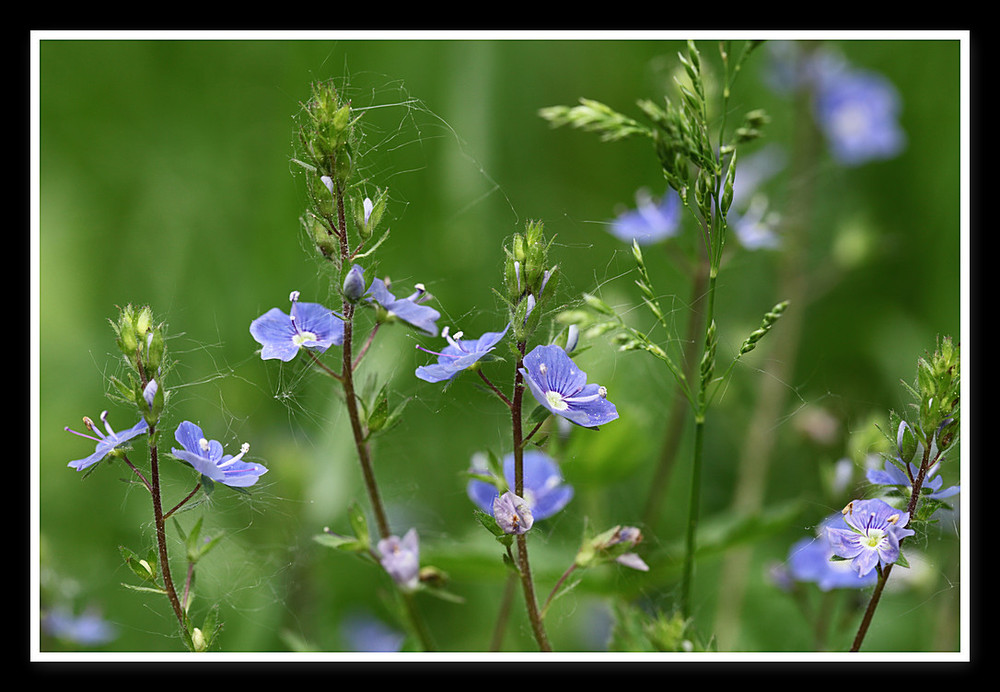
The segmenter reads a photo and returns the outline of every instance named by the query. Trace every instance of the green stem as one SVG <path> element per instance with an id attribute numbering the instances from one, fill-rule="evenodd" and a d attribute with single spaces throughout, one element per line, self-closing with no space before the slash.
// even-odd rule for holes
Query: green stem
<path id="1" fill-rule="evenodd" d="M 504 593 L 490 645 L 490 651 L 499 651 L 502 647 L 503 638 L 517 582 L 516 576 L 511 572 L 505 582 Z"/>
<path id="2" fill-rule="evenodd" d="M 681 613 L 684 618 L 691 617 L 690 597 L 694 566 L 694 556 L 697 549 L 696 536 L 700 510 L 700 493 L 704 440 L 704 431 L 707 403 L 707 391 L 711 378 L 700 377 L 695 422 L 691 483 L 689 497 L 689 505 L 681 588 Z M 709 276 L 705 325 L 706 334 L 703 356 L 709 351 L 708 337 L 709 329 L 713 322 L 717 272 L 717 264 L 713 263 L 710 269 Z"/>
<path id="3" fill-rule="evenodd" d="M 659 517 L 663 500 L 682 436 L 682 431 L 690 404 L 682 388 L 678 384 L 670 416 L 663 438 L 659 460 L 650 488 L 643 514 L 643 520 L 646 526 L 653 528 Z M 702 299 L 707 286 L 708 268 L 706 257 L 700 256 L 692 272 L 691 311 L 688 323 L 682 366 L 685 375 L 690 382 L 693 378 L 695 362 L 695 352 L 698 344 L 697 331 L 702 328 L 704 312 Z"/>

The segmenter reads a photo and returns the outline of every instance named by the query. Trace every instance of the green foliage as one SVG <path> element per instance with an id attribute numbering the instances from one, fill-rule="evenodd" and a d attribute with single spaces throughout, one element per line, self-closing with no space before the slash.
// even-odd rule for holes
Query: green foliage
<path id="1" fill-rule="evenodd" d="M 237 532 L 200 564 L 199 593 L 218 602 L 228 627 L 216 650 L 286 651 L 288 630 L 320 652 L 340 647 L 339 616 L 355 607 L 383 614 L 382 589 L 371 589 L 371 563 L 333 559 L 312 536 L 357 495 L 341 447 L 345 427 L 311 374 L 258 368 L 246 323 L 294 289 L 323 291 L 327 280 L 302 263 L 302 245 L 336 242 L 322 219 L 305 215 L 299 244 L 294 223 L 305 194 L 330 202 L 326 187 L 304 192 L 288 183 L 289 116 L 307 74 L 322 79 L 349 66 L 354 87 L 337 86 L 341 106 L 351 103 L 353 125 L 373 126 L 375 146 L 359 158 L 356 138 L 349 161 L 373 200 L 384 193 L 386 209 L 365 250 L 392 227 L 392 241 L 378 246 L 380 270 L 430 281 L 448 319 L 493 328 L 495 299 L 484 286 L 498 271 L 496 249 L 511 236 L 511 218 L 539 217 L 560 240 L 560 299 L 588 291 L 621 315 L 623 323 L 587 308 L 580 343 L 611 335 L 653 359 L 589 348 L 580 363 L 603 374 L 624 416 L 598 433 L 575 429 L 567 440 L 566 478 L 578 489 L 568 514 L 540 527 L 547 536 L 533 556 L 541 589 L 556 583 L 580 530 L 571 517 L 626 507 L 638 514 L 661 440 L 644 416 L 667 410 L 661 377 L 641 361 L 685 363 L 674 349 L 686 336 L 648 327 L 646 296 L 638 286 L 635 312 L 610 278 L 639 279 L 632 256 L 597 224 L 661 174 L 692 203 L 696 176 L 689 163 L 701 140 L 683 96 L 660 97 L 682 44 L 667 41 L 283 42 L 238 41 L 55 41 L 41 49 L 41 198 L 39 324 L 40 544 L 130 636 L 109 649 L 176 650 L 177 640 L 162 637 L 163 611 L 136 606 L 136 595 L 103 578 L 109 538 L 140 545 L 143 528 L 123 525 L 122 513 L 146 515 L 148 497 L 123 490 L 106 464 L 81 487 L 64 462 L 79 456 L 79 440 L 60 431 L 89 410 L 103 377 L 113 386 L 112 406 L 144 404 L 128 371 L 106 367 L 107 337 L 98 324 L 127 300 L 158 306 L 172 324 L 181 315 L 184 328 L 164 338 L 170 354 L 185 353 L 185 385 L 163 393 L 181 399 L 192 421 L 218 417 L 253 436 L 255 453 L 275 464 L 254 504 L 230 492 L 212 494 L 213 526 Z M 885 424 L 885 439 L 872 440 L 871 412 L 896 404 L 899 378 L 911 379 L 914 359 L 938 333 L 958 333 L 958 208 L 957 103 L 959 53 L 952 41 L 832 41 L 854 60 L 890 74 L 901 90 L 911 147 L 899 160 L 843 172 L 824 160 L 805 267 L 825 291 L 791 299 L 808 310 L 794 368 L 780 384 L 793 394 L 792 408 L 775 425 L 777 449 L 767 482 L 769 503 L 797 497 L 814 512 L 746 538 L 755 550 L 741 644 L 754 651 L 798 650 L 811 644 L 789 599 L 761 577 L 830 498 L 817 498 L 816 471 L 849 447 L 859 469 L 865 452 L 893 450 L 897 426 Z M 466 604 L 433 609 L 430 625 L 448 650 L 485 649 L 506 570 L 494 572 L 496 546 L 471 517 L 463 489 L 468 451 L 498 439 L 464 382 L 435 397 L 412 383 L 412 341 L 372 350 L 377 363 L 391 363 L 393 402 L 409 400 L 402 423 L 377 439 L 380 477 L 389 478 L 393 502 L 414 495 L 412 516 L 434 528 L 426 550 L 453 555 L 445 566 Z M 620 592 L 652 594 L 674 578 L 686 467 L 673 472 L 668 513 L 648 531 L 648 547 L 664 558 L 635 584 L 614 565 L 595 571 L 560 598 L 552 618 L 556 645 L 582 646 L 580 619 L 588 603 Z M 780 253 L 732 253 L 719 306 L 716 373 L 772 303 Z M 762 134 L 784 145 L 792 144 L 788 102 L 769 93 L 763 78 L 767 55 L 744 63 L 734 42 L 742 81 L 730 113 L 710 112 L 711 134 L 731 122 L 725 143 L 750 153 Z M 898 625 L 872 632 L 872 647 L 891 652 L 955 646 L 945 635 L 957 622 L 949 589 L 896 592 L 882 605 Z M 750 377 L 739 376 L 722 397 L 708 435 L 705 515 L 712 518 L 729 506 L 739 441 L 745 437 Z M 581 92 L 600 96 L 611 114 L 590 103 L 594 138 L 617 141 L 595 154 L 577 136 L 533 128 L 530 115 L 549 102 L 574 102 Z M 668 272 L 663 248 L 644 248 L 651 291 L 668 323 L 689 297 Z M 806 441 L 793 423 L 801 406 L 828 407 L 843 433 L 832 445 Z M 830 242 L 863 222 L 869 251 L 846 269 L 825 251 Z M 710 559 L 698 574 L 699 625 L 709 632 L 720 580 Z M 706 98 L 725 86 L 709 49 L 697 55 Z M 615 651 L 660 650 L 641 629 Z M 937 560 L 951 553 L 955 542 L 946 536 L 922 546 Z M 348 224 L 357 235 L 361 187 L 349 190 Z M 520 625 L 510 628 L 505 649 L 531 649 Z M 300 151 L 290 166 L 318 179 L 321 169 Z M 714 556 L 714 522 L 706 519 L 700 549 Z M 441 118 L 396 85 L 417 86 Z M 175 465 L 168 465 L 167 493 L 179 493 Z M 460 74 L 473 77 L 474 93 L 456 91 Z M 144 175 L 136 175 L 135 151 L 143 151 Z M 128 579 L 155 588 L 132 568 Z M 632 113 L 636 94 L 651 94 Z M 699 231 L 687 224 L 685 242 Z"/>

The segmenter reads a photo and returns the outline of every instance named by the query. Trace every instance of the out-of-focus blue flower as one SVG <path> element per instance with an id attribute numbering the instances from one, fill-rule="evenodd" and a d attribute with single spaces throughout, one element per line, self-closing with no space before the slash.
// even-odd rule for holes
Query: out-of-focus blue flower
<path id="1" fill-rule="evenodd" d="M 518 535 L 526 533 L 532 527 L 534 520 L 531 508 L 526 500 L 509 490 L 493 499 L 492 514 L 498 525 L 505 533 Z"/>
<path id="2" fill-rule="evenodd" d="M 343 321 L 334 315 L 329 309 L 318 303 L 302 303 L 298 301 L 299 291 L 293 291 L 289 297 L 292 304 L 289 315 L 274 307 L 250 323 L 250 332 L 254 339 L 262 345 L 261 359 L 277 358 L 287 363 L 296 356 L 301 348 L 313 349 L 322 353 L 332 345 L 340 345 L 343 341 L 344 328 Z"/>
<path id="3" fill-rule="evenodd" d="M 563 482 L 563 478 L 557 463 L 542 451 L 529 449 L 523 452 L 523 498 L 527 503 L 535 520 L 542 520 L 551 516 L 559 511 L 572 499 L 574 492 L 573 487 Z M 468 497 L 483 511 L 492 514 L 494 502 L 500 493 L 496 485 L 489 482 L 472 478 L 467 485 Z M 503 458 L 503 474 L 508 488 L 515 488 L 514 454 L 510 453 Z M 472 474 L 491 475 L 480 455 L 473 458 Z"/>
<path id="4" fill-rule="evenodd" d="M 765 80 L 771 89 L 779 93 L 790 94 L 806 88 L 813 89 L 821 87 L 826 80 L 848 69 L 848 64 L 845 58 L 838 52 L 819 46 L 804 47 L 801 41 L 768 41 L 766 45 L 770 58 L 765 75 Z"/>
<path id="5" fill-rule="evenodd" d="M 207 440 L 199 426 L 188 421 L 183 421 L 175 431 L 175 439 L 184 448 L 179 450 L 174 447 L 171 451 L 175 457 L 192 465 L 198 472 L 214 481 L 233 487 L 246 487 L 254 485 L 262 474 L 267 473 L 268 469 L 260 464 L 244 462 L 242 458 L 249 450 L 249 444 L 243 443 L 239 455 L 224 455 L 222 444 L 215 440 Z"/>
<path id="6" fill-rule="evenodd" d="M 509 323 L 502 332 L 487 332 L 477 339 L 461 340 L 462 332 L 458 332 L 454 335 L 450 335 L 447 326 L 442 332 L 442 336 L 447 340 L 448 344 L 441 352 L 437 353 L 422 348 L 420 349 L 438 356 L 438 363 L 418 367 L 415 374 L 419 378 L 428 382 L 434 383 L 452 379 L 461 372 L 474 366 L 493 349 L 504 336 L 509 328 Z"/>
<path id="7" fill-rule="evenodd" d="M 139 421 L 136 425 L 129 429 L 118 433 L 113 430 L 107 420 L 108 411 L 103 411 L 100 417 L 107 431 L 107 436 L 100 431 L 89 417 L 84 417 L 84 422 L 88 430 L 94 433 L 96 437 L 75 431 L 65 426 L 64 430 L 97 442 L 94 453 L 85 458 L 68 462 L 68 466 L 81 471 L 100 461 L 115 449 L 138 435 L 148 432 L 148 425 L 144 419 Z"/>
<path id="8" fill-rule="evenodd" d="M 849 529 L 827 527 L 827 534 L 836 556 L 851 560 L 851 567 L 863 578 L 879 565 L 884 566 L 895 562 L 899 556 L 899 543 L 902 538 L 914 535 L 915 531 L 905 528 L 909 520 L 909 512 L 899 511 L 880 499 L 854 500 L 841 512 Z"/>
<path id="9" fill-rule="evenodd" d="M 400 652 L 405 639 L 405 634 L 394 629 L 379 620 L 365 614 L 352 614 L 345 618 L 340 628 L 343 636 L 347 640 L 349 649 L 358 652 Z"/>
<path id="10" fill-rule="evenodd" d="M 87 609 L 79 615 L 75 615 L 68 608 L 57 606 L 43 614 L 41 624 L 44 631 L 51 636 L 83 646 L 99 646 L 114 640 L 118 635 L 117 628 L 102 618 L 98 611 L 91 609 Z"/>
<path id="11" fill-rule="evenodd" d="M 904 472 L 890 461 L 886 459 L 883 470 L 869 469 L 866 474 L 867 480 L 876 485 L 897 486 L 906 498 L 912 494 L 912 485 L 909 478 Z M 931 490 L 923 496 L 934 499 L 943 499 L 954 495 L 960 492 L 960 486 L 952 486 L 943 490 L 940 489 L 943 483 L 943 478 L 935 476 L 940 465 L 939 463 L 930 467 L 925 475 L 922 490 Z M 910 472 L 915 479 L 920 469 L 917 465 L 909 463 Z"/>
<path id="12" fill-rule="evenodd" d="M 523 358 L 524 367 L 519 370 L 537 401 L 549 411 L 583 427 L 596 427 L 619 418 L 616 406 L 606 399 L 607 392 L 605 388 L 596 384 L 588 384 L 586 373 L 580 370 L 559 345 L 539 345 Z"/>
<path id="13" fill-rule="evenodd" d="M 385 310 L 383 321 L 391 321 L 397 319 L 432 336 L 436 336 L 439 332 L 436 322 L 440 317 L 440 312 L 428 306 L 420 304 L 421 299 L 425 298 L 426 292 L 422 284 L 417 284 L 415 292 L 406 298 L 398 299 L 389 291 L 387 283 L 384 279 L 374 278 L 367 292 L 370 300 L 375 302 Z"/>
<path id="14" fill-rule="evenodd" d="M 768 249 L 777 249 L 780 245 L 780 238 L 777 233 L 777 227 L 780 221 L 780 215 L 770 209 L 767 197 L 759 189 L 785 167 L 787 157 L 782 149 L 777 145 L 770 145 L 739 160 L 733 184 L 733 197 L 727 217 L 728 227 L 732 229 L 741 245 L 749 250 Z"/>
<path id="15" fill-rule="evenodd" d="M 654 243 L 678 234 L 681 214 L 681 200 L 676 191 L 670 187 L 659 202 L 654 202 L 647 190 L 641 189 L 636 192 L 636 209 L 629 210 L 619 215 L 611 222 L 610 232 L 618 238 L 630 244 L 635 240 L 640 246 Z"/>
<path id="16" fill-rule="evenodd" d="M 769 82 L 775 90 L 786 93 L 806 89 L 813 93 L 813 107 L 817 124 L 825 136 L 835 159 L 846 166 L 856 166 L 870 161 L 894 157 L 905 147 L 906 137 L 899 124 L 898 118 L 902 102 L 895 87 L 883 75 L 854 68 L 844 57 L 834 50 L 821 46 L 810 46 L 797 42 L 769 42 L 772 59 Z"/>
<path id="17" fill-rule="evenodd" d="M 825 81 L 816 98 L 815 107 L 817 122 L 827 139 L 834 157 L 845 166 L 856 166 L 872 160 L 887 159 L 896 156 L 905 146 L 906 138 L 899 124 L 900 98 L 894 86 L 881 75 L 863 71 L 847 71 Z"/>
<path id="18" fill-rule="evenodd" d="M 419 583 L 419 538 L 415 529 L 411 528 L 401 539 L 393 535 L 380 540 L 377 546 L 381 565 L 403 591 L 412 591 L 416 589 Z"/>
<path id="19" fill-rule="evenodd" d="M 826 518 L 820 525 L 816 537 L 807 537 L 796 542 L 789 551 L 786 568 L 782 575 L 795 581 L 816 583 L 822 591 L 840 588 L 863 588 L 873 585 L 877 579 L 877 575 L 873 572 L 861 577 L 852 569 L 849 561 L 833 561 L 834 549 L 827 534 L 827 528 L 841 525 L 843 518 L 839 512 Z"/>

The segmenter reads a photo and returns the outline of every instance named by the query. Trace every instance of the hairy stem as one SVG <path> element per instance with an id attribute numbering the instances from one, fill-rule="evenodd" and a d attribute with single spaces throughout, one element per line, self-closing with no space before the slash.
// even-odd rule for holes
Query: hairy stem
<path id="1" fill-rule="evenodd" d="M 367 432 L 360 416 L 354 381 L 354 370 L 357 366 L 353 354 L 353 334 L 355 305 L 345 298 L 343 302 L 343 314 L 344 330 L 342 348 L 342 366 L 339 376 L 331 372 L 334 377 L 340 381 L 343 390 L 357 455 L 361 468 L 364 482 L 380 536 L 384 539 L 391 535 L 391 529 L 375 477 L 370 448 L 367 439 Z M 435 648 L 416 606 L 412 593 L 401 592 L 407 617 L 424 650 L 429 651 Z M 337 182 L 336 193 L 341 264 L 348 262 L 351 256 L 348 245 L 343 188 Z M 358 357 L 359 361 L 370 345 L 375 333 L 374 328 Z"/>
<path id="2" fill-rule="evenodd" d="M 150 486 L 161 571 L 165 590 L 174 612 L 182 629 L 185 629 L 185 619 L 183 610 L 172 580 L 169 563 L 166 541 L 165 518 L 162 510 L 157 448 L 155 444 L 151 444 L 150 448 L 151 470 Z M 150 426 L 149 433 L 152 440 L 155 432 L 154 426 Z"/>
<path id="3" fill-rule="evenodd" d="M 517 555 L 517 563 L 524 593 L 526 606 L 533 633 L 540 650 L 551 651 L 546 632 L 538 609 L 531 572 L 525 534 L 518 534 L 516 540 L 518 548 Z M 523 365 L 523 357 L 525 349 L 525 342 L 518 342 L 519 354 L 511 403 L 514 459 L 515 463 L 515 494 L 523 498 L 523 456 L 522 403 L 524 390 L 523 377 L 520 371 Z"/>
<path id="4" fill-rule="evenodd" d="M 879 578 L 864 614 L 850 651 L 855 652 L 859 651 L 867 632 L 894 563 L 890 563 L 879 571 Z M 925 445 L 922 460 L 917 477 L 913 482 L 911 494 L 907 507 L 907 511 L 911 520 L 916 507 L 927 471 L 938 459 L 931 460 L 929 445 Z M 899 540 L 901 546 L 905 537 Z M 909 519 L 906 526 L 909 526 Z"/>

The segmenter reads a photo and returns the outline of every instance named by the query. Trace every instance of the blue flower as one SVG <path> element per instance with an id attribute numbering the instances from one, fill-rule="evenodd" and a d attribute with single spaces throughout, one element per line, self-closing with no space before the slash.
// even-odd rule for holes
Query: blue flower
<path id="1" fill-rule="evenodd" d="M 768 199 L 759 189 L 783 168 L 787 157 L 778 145 L 770 145 L 740 160 L 733 184 L 733 196 L 730 209 L 727 215 L 727 222 L 741 244 L 748 250 L 769 249 L 777 249 L 780 245 L 780 238 L 776 231 L 781 218 L 777 213 L 769 209 Z"/>
<path id="2" fill-rule="evenodd" d="M 509 324 L 502 332 L 486 332 L 479 339 L 461 340 L 462 332 L 458 332 L 453 336 L 448 333 L 447 326 L 442 332 L 442 336 L 448 341 L 448 345 L 439 353 L 421 349 L 438 356 L 438 363 L 418 367 L 415 373 L 417 377 L 428 382 L 434 383 L 452 379 L 461 372 L 477 365 L 479 361 L 495 348 L 496 344 L 503 338 L 509 328 Z"/>
<path id="3" fill-rule="evenodd" d="M 382 622 L 366 614 L 350 614 L 343 622 L 340 629 L 343 637 L 348 640 L 350 650 L 358 652 L 397 652 L 401 650 L 405 639 L 405 635 Z"/>
<path id="4" fill-rule="evenodd" d="M 681 210 L 681 199 L 674 189 L 668 189 L 660 202 L 655 204 L 646 190 L 640 189 L 636 194 L 637 208 L 622 213 L 611 222 L 610 232 L 621 240 L 630 243 L 634 240 L 640 245 L 651 244 L 675 235 L 679 229 Z"/>
<path id="5" fill-rule="evenodd" d="M 223 448 L 220 442 L 206 439 L 200 427 L 188 421 L 183 421 L 175 431 L 175 438 L 184 449 L 173 448 L 172 452 L 175 457 L 192 465 L 198 472 L 214 481 L 233 487 L 246 487 L 254 485 L 262 474 L 267 473 L 268 469 L 259 464 L 245 462 L 241 460 L 249 449 L 249 444 L 244 443 L 236 456 L 223 454 Z"/>
<path id="6" fill-rule="evenodd" d="M 900 557 L 899 543 L 902 538 L 914 535 L 915 531 L 905 528 L 909 520 L 909 512 L 901 512 L 882 500 L 854 500 L 841 511 L 849 529 L 827 527 L 827 534 L 836 556 L 851 560 L 851 565 L 860 577 L 866 576 L 878 565 L 884 566 L 895 562 Z"/>
<path id="7" fill-rule="evenodd" d="M 879 74 L 853 70 L 839 73 L 824 81 L 816 97 L 815 107 L 817 122 L 829 142 L 833 156 L 844 165 L 855 166 L 874 160 L 894 157 L 904 148 L 906 139 L 898 123 L 900 100 L 895 87 Z"/>
<path id="8" fill-rule="evenodd" d="M 842 514 L 836 513 L 826 518 L 820 525 L 816 537 L 807 537 L 796 542 L 789 551 L 787 562 L 787 575 L 796 581 L 816 583 L 822 592 L 838 588 L 863 588 L 873 585 L 877 579 L 877 575 L 873 572 L 861 577 L 852 569 L 849 562 L 830 560 L 834 555 L 834 548 L 827 534 L 827 528 L 834 527 L 842 520 Z"/>
<path id="9" fill-rule="evenodd" d="M 540 520 L 550 517 L 559 511 L 572 499 L 574 492 L 573 487 L 564 483 L 558 464 L 546 454 L 538 450 L 525 450 L 523 454 L 523 498 L 527 503 L 535 520 Z M 467 495 L 481 510 L 492 514 L 494 502 L 500 493 L 497 486 L 489 482 L 472 478 L 467 485 Z M 503 458 L 503 474 L 508 488 L 515 488 L 514 454 L 510 453 Z M 481 457 L 477 456 L 473 460 L 472 474 L 491 475 Z"/>
<path id="10" fill-rule="evenodd" d="M 616 406 L 606 399 L 606 389 L 596 384 L 588 384 L 586 374 L 578 368 L 562 348 L 557 345 L 539 345 L 523 358 L 524 366 L 520 371 L 537 401 L 549 411 L 583 427 L 595 427 L 619 418 Z"/>
<path id="11" fill-rule="evenodd" d="M 343 321 L 322 305 L 317 303 L 298 303 L 299 291 L 293 291 L 289 297 L 292 304 L 289 315 L 274 307 L 251 323 L 250 332 L 254 339 L 262 345 L 261 359 L 277 358 L 285 362 L 292 360 L 302 348 L 314 349 L 322 353 L 332 345 L 340 345 L 343 341 L 344 328 Z"/>
<path id="12" fill-rule="evenodd" d="M 383 321 L 398 319 L 432 336 L 436 336 L 438 332 L 436 322 L 440 317 L 440 312 L 428 306 L 419 304 L 426 294 L 423 284 L 417 284 L 415 292 L 406 298 L 398 299 L 389 291 L 387 282 L 383 279 L 375 278 L 372 282 L 367 292 L 371 299 L 388 313 Z"/>
<path id="13" fill-rule="evenodd" d="M 909 477 L 899 468 L 890 461 L 886 459 L 883 470 L 869 469 L 866 474 L 867 480 L 873 484 L 880 485 L 898 486 L 904 496 L 909 497 L 912 492 L 912 485 Z M 952 486 L 944 490 L 940 490 L 944 480 L 940 477 L 934 477 L 940 465 L 939 463 L 930 467 L 925 475 L 922 490 L 931 490 L 924 496 L 934 499 L 943 499 L 954 495 L 960 492 L 960 486 Z M 909 463 L 910 472 L 915 479 L 920 469 L 915 464 Z"/>
<path id="14" fill-rule="evenodd" d="M 64 607 L 56 607 L 44 614 L 42 621 L 42 627 L 49 635 L 84 646 L 99 646 L 111 641 L 118 636 L 117 628 L 102 618 L 95 609 L 87 609 L 79 615 L 75 615 L 68 609 Z"/>
<path id="15" fill-rule="evenodd" d="M 390 536 L 379 541 L 377 546 L 381 564 L 400 588 L 406 591 L 414 591 L 419 583 L 419 542 L 418 535 L 415 529 L 411 528 L 401 539 L 394 535 Z"/>
<path id="16" fill-rule="evenodd" d="M 817 124 L 827 139 L 835 159 L 847 166 L 859 165 L 875 159 L 885 159 L 897 155 L 906 145 L 906 137 L 898 122 L 901 100 L 895 87 L 882 75 L 853 68 L 843 56 L 832 50 L 822 48 L 804 51 L 795 42 L 775 42 L 770 46 L 774 59 L 771 74 L 772 86 L 785 93 L 806 89 L 813 91 L 813 107 Z"/>
<path id="17" fill-rule="evenodd" d="M 95 452 L 85 458 L 68 462 L 68 466 L 80 471 L 100 461 L 119 446 L 139 435 L 148 432 L 148 425 L 144 419 L 131 428 L 120 433 L 116 433 L 111 427 L 107 420 L 108 411 L 103 411 L 100 417 L 107 431 L 107 435 L 103 434 L 94 424 L 90 417 L 84 417 L 84 422 L 88 430 L 94 433 L 97 437 L 74 431 L 67 427 L 63 430 L 97 441 Z"/>

